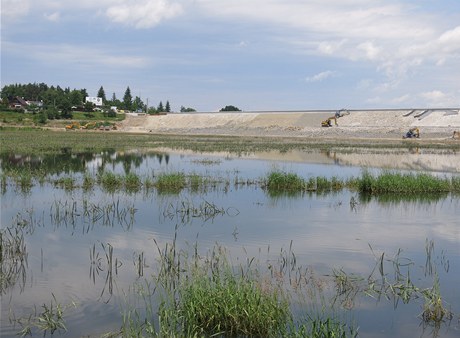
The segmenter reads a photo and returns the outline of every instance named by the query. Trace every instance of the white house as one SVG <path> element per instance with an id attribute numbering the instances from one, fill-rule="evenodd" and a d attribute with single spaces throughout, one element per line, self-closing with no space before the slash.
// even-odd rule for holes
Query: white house
<path id="1" fill-rule="evenodd" d="M 90 102 L 97 106 L 102 106 L 103 104 L 102 98 L 98 97 L 86 97 L 85 102 Z"/>

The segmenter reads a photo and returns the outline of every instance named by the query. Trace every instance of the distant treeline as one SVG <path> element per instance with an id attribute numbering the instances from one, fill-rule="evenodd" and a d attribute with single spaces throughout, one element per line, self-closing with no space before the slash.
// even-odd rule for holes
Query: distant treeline
<path id="1" fill-rule="evenodd" d="M 5 85 L 1 91 L 2 104 L 5 108 L 13 98 L 19 97 L 25 100 L 38 103 L 45 109 L 52 107 L 61 110 L 70 110 L 73 106 L 84 110 L 89 108 L 92 109 L 92 103 L 86 102 L 86 97 L 90 96 L 85 88 L 81 89 L 77 89 L 63 88 L 59 86 L 49 86 L 44 83 L 30 83 L 28 84 L 17 84 Z M 140 97 L 132 97 L 130 89 L 128 85 L 122 100 L 119 100 L 113 92 L 111 98 L 107 99 L 103 86 L 101 86 L 97 93 L 96 97 L 102 98 L 103 105 L 109 107 L 116 107 L 119 109 L 133 111 L 145 111 L 149 108 L 149 112 L 169 112 L 171 108 L 168 100 L 164 106 L 162 100 L 155 109 L 155 107 L 147 107 Z"/>
<path id="2" fill-rule="evenodd" d="M 18 97 L 30 102 L 29 110 L 34 111 L 52 109 L 66 112 L 71 111 L 74 106 L 80 110 L 90 111 L 94 108 L 92 102 L 86 102 L 86 97 L 90 96 L 85 88 L 79 89 L 70 89 L 70 87 L 63 88 L 59 86 L 49 86 L 44 83 L 30 83 L 26 84 L 15 84 L 5 85 L 1 90 L 1 108 L 9 108 L 13 99 Z M 135 111 L 141 111 L 152 114 L 171 111 L 171 106 L 169 101 L 164 102 L 160 101 L 156 107 L 147 106 L 139 96 L 132 97 L 130 87 L 127 87 L 122 100 L 118 99 L 114 92 L 110 98 L 108 98 L 102 85 L 97 93 L 96 97 L 101 98 L 104 107 L 116 107 L 120 110 Z M 240 111 L 240 109 L 232 105 L 227 105 L 219 111 Z M 193 108 L 181 106 L 180 112 L 192 112 L 197 111 Z"/>

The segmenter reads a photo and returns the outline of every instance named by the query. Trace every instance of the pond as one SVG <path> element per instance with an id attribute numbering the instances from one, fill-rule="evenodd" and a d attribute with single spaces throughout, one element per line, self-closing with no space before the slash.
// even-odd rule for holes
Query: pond
<path id="1" fill-rule="evenodd" d="M 294 173 L 305 178 L 322 176 L 344 180 L 361 175 L 364 170 L 421 171 L 443 177 L 460 176 L 460 161 L 455 153 L 434 154 L 416 150 L 397 152 L 379 150 L 358 153 L 309 151 L 267 152 L 234 155 L 227 153 L 198 153 L 182 151 L 130 152 L 73 153 L 68 149 L 61 154 L 34 157 L 17 155 L 1 157 L 2 172 L 27 168 L 33 172 L 30 185 L 23 185 L 11 176 L 2 179 L 1 220 L 4 240 L 20 239 L 24 254 L 21 259 L 2 260 L 3 273 L 0 336 L 14 336 L 29 324 L 34 335 L 42 334 L 33 321 L 39 314 L 60 303 L 64 309 L 65 329 L 58 329 L 53 335 L 69 337 L 97 336 L 120 329 L 126 306 L 134 285 L 148 280 L 157 269 L 160 248 L 172 243 L 180 250 L 207 255 L 216 245 L 224 247 L 235 265 L 255 259 L 268 266 L 283 257 L 295 262 L 295 271 L 301 271 L 320 280 L 329 280 L 334 285 L 326 296 L 328 305 L 334 304 L 336 313 L 357 328 L 361 337 L 459 337 L 460 330 L 460 196 L 452 193 L 417 196 L 364 196 L 351 189 L 323 192 L 306 191 L 292 194 L 271 194 L 263 182 L 269 173 L 275 171 Z M 83 181 L 104 172 L 155 179 L 166 173 L 183 173 L 207 178 L 206 184 L 170 191 L 163 191 L 143 184 L 134 189 L 108 189 L 97 183 L 83 189 Z M 400 293 L 409 290 L 434 290 L 437 286 L 448 314 L 439 324 L 424 320 L 422 313 L 426 302 L 421 291 L 406 299 Z M 384 279 L 385 292 L 369 292 Z M 337 281 L 350 281 L 347 289 Z"/>

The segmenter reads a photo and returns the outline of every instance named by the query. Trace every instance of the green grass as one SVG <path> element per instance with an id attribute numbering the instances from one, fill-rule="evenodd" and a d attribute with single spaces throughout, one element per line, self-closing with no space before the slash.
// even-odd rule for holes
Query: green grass
<path id="1" fill-rule="evenodd" d="M 271 193 L 294 192 L 304 191 L 306 187 L 306 181 L 295 173 L 287 173 L 275 171 L 268 174 L 267 180 L 267 184 L 266 182 L 267 190 Z"/>
<path id="2" fill-rule="evenodd" d="M 52 295 L 52 299 L 49 305 L 45 303 L 42 306 L 43 312 L 31 314 L 27 317 L 12 320 L 22 327 L 21 331 L 16 334 L 24 337 L 31 335 L 37 330 L 43 331 L 43 337 L 49 332 L 51 336 L 56 332 L 62 333 L 67 331 L 64 316 L 65 310 L 71 307 L 76 307 L 76 303 L 72 303 L 64 306 L 59 303 L 53 293 Z"/>
<path id="3" fill-rule="evenodd" d="M 42 154 L 60 150 L 65 147 L 72 148 L 73 152 L 88 150 L 98 151 L 108 149 L 153 149 L 158 147 L 176 149 L 185 149 L 200 152 L 228 152 L 236 154 L 250 153 L 258 151 L 273 151 L 286 152 L 292 150 L 315 151 L 313 150 L 329 151 L 333 149 L 343 151 L 349 150 L 355 152 L 361 149 L 370 149 L 386 151 L 406 151 L 411 147 L 407 142 L 393 141 L 377 142 L 355 141 L 344 141 L 339 144 L 335 141 L 300 138 L 241 137 L 225 136 L 196 136 L 141 134 L 118 133 L 69 133 L 64 130 L 60 131 L 42 130 L 41 128 L 31 129 L 3 128 L 0 134 L 0 142 L 3 152 L 12 152 L 26 154 Z M 429 143 L 423 144 L 416 145 L 422 149 L 460 149 L 460 143 Z"/>
<path id="4" fill-rule="evenodd" d="M 387 172 L 376 176 L 373 175 L 368 172 L 364 172 L 358 183 L 359 192 L 373 194 L 389 194 L 387 193 L 402 194 L 439 193 L 454 191 L 458 191 L 458 178 L 451 179 L 441 178 L 425 173 L 411 174 L 407 174 Z"/>
<path id="5" fill-rule="evenodd" d="M 306 299 L 313 293 L 309 288 L 316 288 L 318 283 L 300 278 L 296 282 L 292 281 L 290 273 L 296 270 L 295 255 L 290 251 L 281 250 L 278 266 L 272 260 L 265 269 L 254 257 L 236 265 L 232 264 L 225 248 L 216 245 L 204 256 L 198 254 L 198 249 L 196 245 L 192 249 L 193 253 L 175 247 L 176 235 L 172 243 L 166 243 L 161 248 L 154 239 L 158 252 L 157 271 L 144 283 L 136 283 L 132 290 L 136 298 L 145 304 L 141 306 L 132 307 L 133 299 L 127 300 L 128 308 L 124 313 L 121 336 L 126 337 L 138 336 L 147 337 L 354 337 L 356 329 L 339 319 L 336 314 L 326 315 L 324 309 L 331 309 L 331 302 L 325 301 L 319 310 L 307 305 Z M 298 314 L 294 315 L 291 301 L 302 305 L 301 310 L 310 314 L 302 319 Z"/>
<path id="6" fill-rule="evenodd" d="M 0 294 L 3 295 L 9 287 L 14 287 L 17 282 L 21 281 L 18 286 L 22 289 L 26 281 L 26 270 L 28 253 L 27 251 L 23 228 L 21 222 L 17 222 L 16 226 L 0 229 Z"/>
<path id="7" fill-rule="evenodd" d="M 137 175 L 133 173 L 129 173 L 125 175 L 125 187 L 127 191 L 132 192 L 136 192 L 140 190 L 142 186 L 142 182 L 140 177 Z"/>
<path id="8" fill-rule="evenodd" d="M 234 185 L 261 186 L 272 198 L 282 195 L 295 196 L 307 192 L 324 193 L 346 189 L 359 192 L 359 202 L 366 203 L 373 197 L 378 198 L 380 202 L 392 202 L 402 198 L 406 200 L 422 201 L 435 201 L 449 193 L 460 194 L 460 177 L 456 176 L 449 177 L 439 177 L 426 173 L 402 173 L 389 171 L 374 175 L 364 170 L 361 176 L 344 179 L 336 177 L 329 178 L 320 176 L 304 178 L 295 173 L 272 171 L 264 178 L 256 180 L 251 180 L 236 176 Z M 192 193 L 204 192 L 208 189 L 219 189 L 228 190 L 231 181 L 218 178 L 202 176 L 194 173 L 188 175 L 182 172 L 164 173 L 157 176 L 147 176 L 143 177 L 136 173 L 118 174 L 108 171 L 100 172 L 94 177 L 86 171 L 79 181 L 72 173 L 61 177 L 54 178 L 40 169 L 32 169 L 28 167 L 12 168 L 5 167 L 0 182 L 2 191 L 6 192 L 9 186 L 13 185 L 22 192 L 27 193 L 35 185 L 49 183 L 67 190 L 73 190 L 78 189 L 89 190 L 98 185 L 108 192 L 123 191 L 136 193 L 143 189 L 147 191 L 155 187 L 159 193 L 170 193 L 177 194 L 187 187 Z"/>
<path id="9" fill-rule="evenodd" d="M 98 180 L 104 190 L 106 190 L 110 192 L 113 192 L 119 190 L 124 185 L 124 181 L 122 176 L 114 173 L 112 172 L 105 172 L 98 176 Z"/>
<path id="10" fill-rule="evenodd" d="M 185 188 L 187 184 L 185 173 L 177 173 L 172 173 L 160 174 L 157 178 L 155 184 L 156 187 L 160 193 L 178 193 Z"/>
<path id="11" fill-rule="evenodd" d="M 263 290 L 261 285 L 246 277 L 236 276 L 229 271 L 220 275 L 209 276 L 197 270 L 190 280 L 186 281 L 180 288 L 177 315 L 181 321 L 180 331 L 186 332 L 188 336 L 209 336 L 217 334 L 228 336 L 274 337 L 284 332 L 286 324 L 292 319 L 287 301 L 276 291 Z"/>
<path id="12" fill-rule="evenodd" d="M 68 191 L 72 190 L 76 188 L 76 183 L 74 178 L 69 176 L 65 176 L 67 177 L 62 177 L 58 179 L 54 182 L 55 186 L 61 187 L 62 188 Z"/>

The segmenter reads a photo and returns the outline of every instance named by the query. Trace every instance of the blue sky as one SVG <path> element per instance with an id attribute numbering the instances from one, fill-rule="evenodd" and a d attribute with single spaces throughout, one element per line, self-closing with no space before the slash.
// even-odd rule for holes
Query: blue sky
<path id="1" fill-rule="evenodd" d="M 460 1 L 455 0 L 154 0 L 2 0 L 1 15 L 1 85 L 34 82 L 87 90 L 90 95 L 95 95 L 102 84 L 108 98 L 114 93 L 121 99 L 128 85 L 133 96 L 139 96 L 153 106 L 168 99 L 173 110 L 179 110 L 180 106 L 191 107 L 201 111 L 215 111 L 227 105 L 234 105 L 243 110 L 276 110 L 357 108 L 460 107 Z"/>

